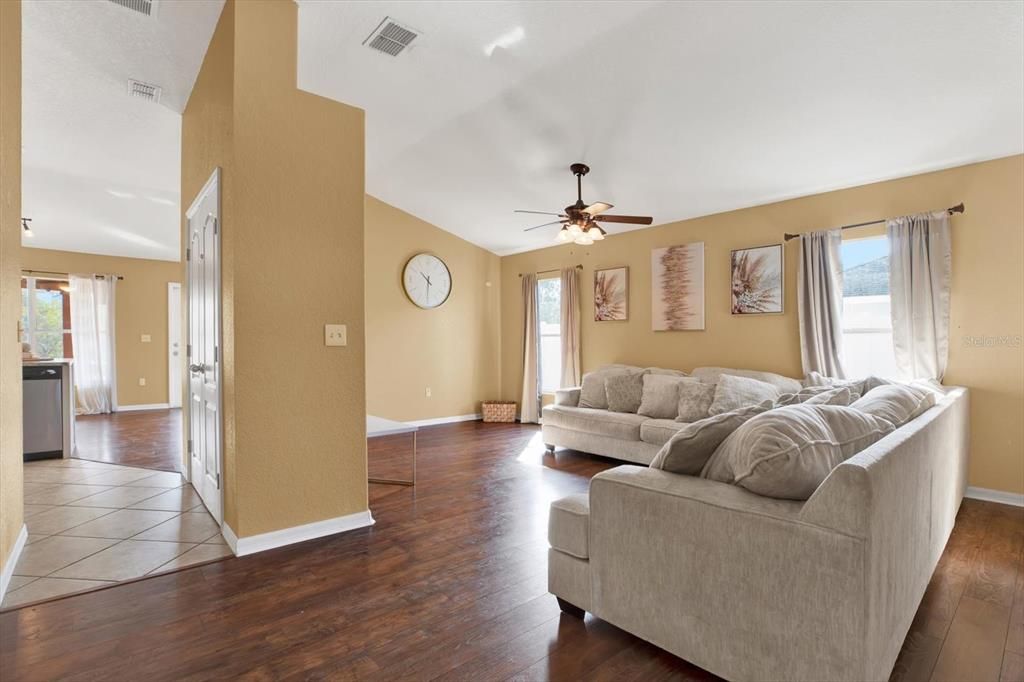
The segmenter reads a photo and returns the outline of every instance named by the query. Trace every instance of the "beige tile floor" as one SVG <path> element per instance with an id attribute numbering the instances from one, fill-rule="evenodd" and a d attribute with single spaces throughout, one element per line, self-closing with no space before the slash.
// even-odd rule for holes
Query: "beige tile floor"
<path id="1" fill-rule="evenodd" d="M 66 459 L 24 463 L 25 519 L 29 539 L 14 570 L 14 575 L 0 608 L 7 608 L 172 570 L 232 555 L 220 534 L 220 529 L 190 485 L 179 474 L 76 459 Z"/>

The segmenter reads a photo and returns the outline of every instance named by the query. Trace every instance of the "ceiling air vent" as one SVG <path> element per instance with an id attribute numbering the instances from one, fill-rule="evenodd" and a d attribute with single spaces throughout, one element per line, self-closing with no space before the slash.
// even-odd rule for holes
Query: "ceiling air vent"
<path id="1" fill-rule="evenodd" d="M 110 2 L 130 10 L 137 12 L 146 16 L 152 17 L 156 15 L 157 6 L 159 0 L 109 0 Z"/>
<path id="2" fill-rule="evenodd" d="M 141 98 L 155 103 L 159 103 L 161 92 L 161 87 L 132 79 L 128 80 L 128 91 L 130 96 Z"/>
<path id="3" fill-rule="evenodd" d="M 396 22 L 389 17 L 385 17 L 371 34 L 363 41 L 363 45 L 391 56 L 396 56 L 407 48 L 419 34 L 415 31 L 401 25 Z"/>

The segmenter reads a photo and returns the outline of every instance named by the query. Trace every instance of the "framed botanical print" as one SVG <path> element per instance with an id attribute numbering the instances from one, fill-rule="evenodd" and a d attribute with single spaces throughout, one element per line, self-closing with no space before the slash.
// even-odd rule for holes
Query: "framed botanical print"
<path id="1" fill-rule="evenodd" d="M 731 313 L 738 315 L 783 313 L 783 290 L 784 272 L 782 243 L 731 251 Z"/>
<path id="2" fill-rule="evenodd" d="M 621 321 L 628 320 L 629 285 L 628 278 L 628 266 L 595 270 L 594 277 L 594 321 Z"/>
<path id="3" fill-rule="evenodd" d="M 652 299 L 652 331 L 688 331 L 705 329 L 704 274 L 704 242 L 696 242 L 674 246 L 653 249 L 651 253 Z"/>

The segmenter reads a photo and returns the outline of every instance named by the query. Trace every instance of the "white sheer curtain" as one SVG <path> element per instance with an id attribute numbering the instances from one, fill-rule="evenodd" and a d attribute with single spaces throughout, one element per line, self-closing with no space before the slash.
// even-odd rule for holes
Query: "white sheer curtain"
<path id="1" fill-rule="evenodd" d="M 802 234 L 800 241 L 800 254 L 798 270 L 798 309 L 802 364 L 805 375 L 816 372 L 828 377 L 844 379 L 845 375 L 841 362 L 842 352 L 842 270 L 840 252 L 841 233 L 838 229 Z"/>
<path id="2" fill-rule="evenodd" d="M 951 269 L 951 241 L 949 217 L 946 211 L 890 219 L 887 224 L 890 253 L 890 293 L 894 351 L 898 368 L 907 379 L 942 379 L 947 365 L 949 338 L 949 312 Z"/>
<path id="3" fill-rule="evenodd" d="M 73 274 L 69 276 L 70 282 L 70 303 L 77 412 L 81 414 L 99 414 L 117 411 L 115 358 L 115 299 L 116 275 L 98 276 L 90 274 L 78 275 Z"/>
<path id="4" fill-rule="evenodd" d="M 523 317 L 523 385 L 520 412 L 520 421 L 524 423 L 539 423 L 540 411 L 539 358 L 538 348 L 539 344 L 539 328 L 537 294 L 537 276 L 531 272 L 522 275 Z"/>
<path id="5" fill-rule="evenodd" d="M 580 357 L 580 294 L 579 269 L 575 267 L 561 269 L 560 324 L 561 346 L 561 372 L 560 387 L 578 387 L 581 382 Z"/>

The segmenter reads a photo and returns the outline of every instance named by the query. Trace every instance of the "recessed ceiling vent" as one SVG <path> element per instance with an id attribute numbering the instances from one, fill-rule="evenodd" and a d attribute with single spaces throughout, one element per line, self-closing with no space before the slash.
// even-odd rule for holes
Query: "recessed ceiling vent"
<path id="1" fill-rule="evenodd" d="M 149 17 L 155 16 L 159 0 L 108 0 L 111 2 L 125 8 L 139 13 Z"/>
<path id="2" fill-rule="evenodd" d="M 162 89 L 158 86 L 132 79 L 128 79 L 128 91 L 130 96 L 147 100 L 155 103 L 159 103 Z"/>
<path id="3" fill-rule="evenodd" d="M 391 56 L 396 56 L 405 50 L 420 33 L 399 24 L 389 17 L 385 17 L 371 34 L 363 41 L 363 45 Z"/>

